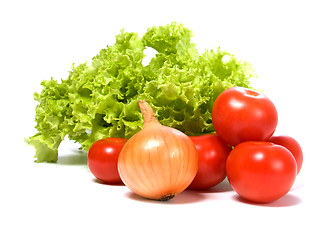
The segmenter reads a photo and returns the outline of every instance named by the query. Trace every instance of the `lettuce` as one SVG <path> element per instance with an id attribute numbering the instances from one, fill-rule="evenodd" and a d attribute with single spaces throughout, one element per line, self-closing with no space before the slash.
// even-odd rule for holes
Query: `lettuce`
<path id="1" fill-rule="evenodd" d="M 36 148 L 36 162 L 56 162 L 58 157 L 58 147 L 66 136 L 73 141 L 80 143 L 82 149 L 87 151 L 94 142 L 104 137 L 118 137 L 129 138 L 141 129 L 143 124 L 142 117 L 137 105 L 138 99 L 146 99 L 152 107 L 159 122 L 167 126 L 173 127 L 182 131 L 188 135 L 196 135 L 214 132 L 211 116 L 211 110 L 215 99 L 223 90 L 235 86 L 250 87 L 249 78 L 255 75 L 249 63 L 239 61 L 232 55 L 222 50 L 206 50 L 201 56 L 197 50 L 195 44 L 191 42 L 192 32 L 181 24 L 173 23 L 163 26 L 149 28 L 142 38 L 136 33 L 128 33 L 123 30 L 116 37 L 116 43 L 101 50 L 92 60 L 91 64 L 84 63 L 77 66 L 73 64 L 67 79 L 61 79 L 60 83 L 53 79 L 40 83 L 43 87 L 41 93 L 34 93 L 34 99 L 39 102 L 36 108 L 35 120 L 37 133 L 25 141 Z M 152 48 L 158 52 L 145 67 L 143 64 L 144 50 L 148 48 Z M 224 62 L 226 55 L 230 59 Z"/>

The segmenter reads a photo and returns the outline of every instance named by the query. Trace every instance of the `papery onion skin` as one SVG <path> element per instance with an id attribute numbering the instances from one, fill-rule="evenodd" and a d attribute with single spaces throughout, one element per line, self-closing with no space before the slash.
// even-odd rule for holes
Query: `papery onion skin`
<path id="1" fill-rule="evenodd" d="M 118 165 L 118 170 L 121 178 L 125 185 L 131 189 L 135 193 L 146 198 L 165 201 L 172 198 L 187 188 L 193 180 L 198 170 L 198 152 L 193 142 L 188 136 L 176 129 L 163 126 L 155 119 L 151 108 L 143 111 L 140 105 L 144 120 L 144 125 L 142 130 L 137 133 L 126 142 L 119 156 Z M 151 116 L 144 116 L 146 111 L 150 111 Z M 139 101 L 141 105 L 145 102 Z"/>

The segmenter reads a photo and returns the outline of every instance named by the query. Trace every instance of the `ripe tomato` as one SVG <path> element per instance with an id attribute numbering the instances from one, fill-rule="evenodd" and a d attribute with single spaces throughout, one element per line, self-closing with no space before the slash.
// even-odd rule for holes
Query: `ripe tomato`
<path id="1" fill-rule="evenodd" d="M 232 146 L 235 146 L 240 143 L 246 141 L 264 141 L 269 139 L 275 131 L 278 121 L 278 117 L 276 109 L 273 103 L 263 94 L 256 91 L 240 87 L 232 87 L 221 93 L 217 98 L 214 103 L 212 111 L 212 120 L 214 128 L 218 136 L 219 136 L 227 143 Z"/>
<path id="2" fill-rule="evenodd" d="M 298 174 L 302 166 L 303 160 L 303 153 L 300 144 L 293 138 L 289 136 L 281 135 L 283 136 L 272 136 L 268 141 L 285 147 L 292 153 L 296 161 L 297 165 L 297 174 Z"/>
<path id="3" fill-rule="evenodd" d="M 93 175 L 98 179 L 106 183 L 112 184 L 123 183 L 121 179 L 118 172 L 118 160 L 119 154 L 127 139 L 119 138 L 105 138 L 94 142 L 88 152 L 87 160 L 89 168 Z"/>
<path id="4" fill-rule="evenodd" d="M 285 148 L 285 147 L 268 142 L 254 141 L 250 141 L 248 142 L 244 142 L 236 146 L 231 152 L 226 162 L 226 167 L 227 177 L 233 189 L 243 198 L 251 201 L 264 203 L 273 201 L 278 199 L 285 195 L 291 188 L 296 178 L 296 163 L 294 158 L 290 151 Z"/>
<path id="5" fill-rule="evenodd" d="M 193 181 L 188 188 L 196 190 L 204 189 L 208 189 L 216 185 L 225 179 L 226 175 L 226 160 L 231 149 L 228 145 L 224 142 L 215 134 L 207 134 L 200 136 L 190 136 L 198 151 L 199 157 L 199 166 L 198 171 Z"/>

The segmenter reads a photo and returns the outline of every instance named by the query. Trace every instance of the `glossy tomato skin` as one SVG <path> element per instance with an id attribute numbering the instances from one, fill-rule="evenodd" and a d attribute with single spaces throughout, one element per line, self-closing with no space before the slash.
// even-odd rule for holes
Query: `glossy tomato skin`
<path id="1" fill-rule="evenodd" d="M 232 87 L 221 93 L 217 98 L 214 103 L 212 111 L 212 120 L 214 128 L 218 136 L 219 136 L 227 143 L 232 146 L 235 146 L 240 143 L 246 141 L 264 141 L 269 139 L 273 134 L 276 128 L 278 120 L 277 110 L 271 100 L 262 93 L 242 87 Z"/>
<path id="2" fill-rule="evenodd" d="M 215 134 L 207 134 L 199 136 L 190 136 L 198 151 L 199 161 L 199 166 L 198 171 L 193 181 L 187 189 L 200 190 L 208 189 L 218 184 L 225 179 L 226 175 L 226 160 L 231 150 L 232 149 Z"/>
<path id="3" fill-rule="evenodd" d="M 285 147 L 292 153 L 296 161 L 297 165 L 297 175 L 302 167 L 303 161 L 303 152 L 301 147 L 299 143 L 293 138 L 289 136 L 283 135 L 279 136 L 272 136 L 268 141 Z"/>
<path id="4" fill-rule="evenodd" d="M 231 152 L 226 162 L 226 167 L 227 177 L 233 189 L 243 198 L 253 202 L 265 203 L 274 201 L 285 195 L 291 188 L 295 180 L 297 168 L 295 160 L 291 152 L 284 147 L 268 142 L 251 141 L 247 142 L 244 142 L 236 146 Z"/>
<path id="5" fill-rule="evenodd" d="M 111 184 L 115 184 L 122 183 L 121 179 L 118 172 L 118 159 L 120 152 L 127 140 L 123 138 L 105 138 L 99 140 L 92 144 L 92 145 L 88 152 L 87 160 L 89 168 L 93 175 L 98 179 L 106 183 Z"/>

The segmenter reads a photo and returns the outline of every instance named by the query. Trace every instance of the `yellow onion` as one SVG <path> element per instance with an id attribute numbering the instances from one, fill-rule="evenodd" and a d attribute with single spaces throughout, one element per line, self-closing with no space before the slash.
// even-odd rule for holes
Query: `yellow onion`
<path id="1" fill-rule="evenodd" d="M 145 198 L 164 201 L 169 200 L 184 190 L 190 185 L 196 174 L 198 169 L 198 153 L 194 144 L 190 138 L 179 130 L 169 127 L 161 125 L 155 117 L 152 109 L 148 103 L 144 100 L 139 100 L 138 105 L 143 116 L 143 129 L 130 138 L 125 144 L 120 153 L 118 161 L 118 169 L 121 179 L 128 188 L 135 193 Z"/>

